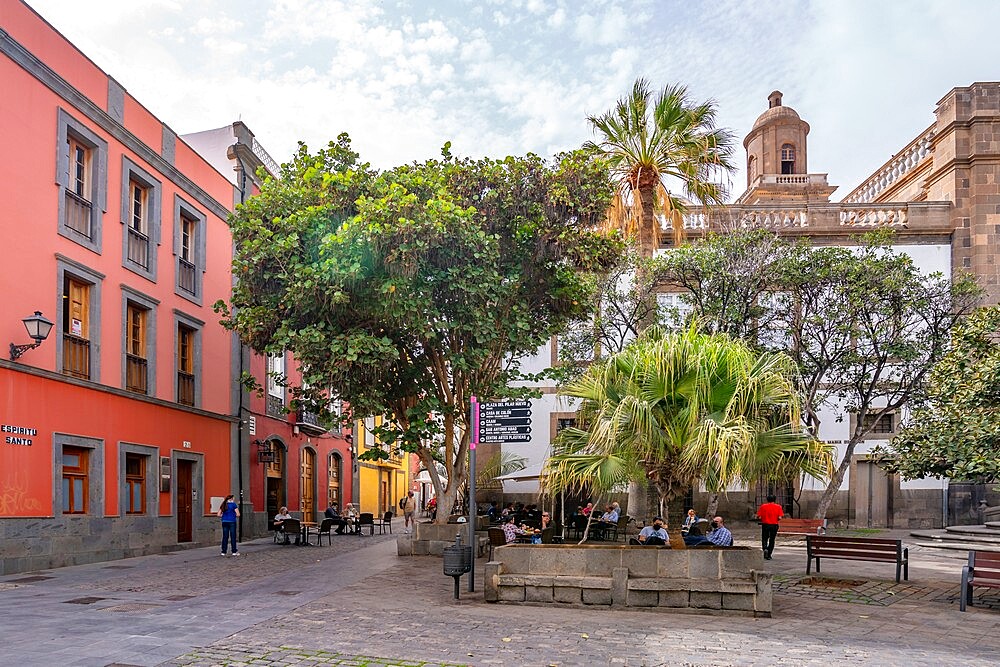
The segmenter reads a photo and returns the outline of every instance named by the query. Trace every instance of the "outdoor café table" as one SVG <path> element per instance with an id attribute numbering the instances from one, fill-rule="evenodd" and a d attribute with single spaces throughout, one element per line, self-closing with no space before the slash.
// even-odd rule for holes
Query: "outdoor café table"
<path id="1" fill-rule="evenodd" d="M 301 537 L 300 546 L 312 546 L 308 540 L 308 532 L 310 527 L 316 527 L 318 524 L 315 522 L 301 521 Z"/>

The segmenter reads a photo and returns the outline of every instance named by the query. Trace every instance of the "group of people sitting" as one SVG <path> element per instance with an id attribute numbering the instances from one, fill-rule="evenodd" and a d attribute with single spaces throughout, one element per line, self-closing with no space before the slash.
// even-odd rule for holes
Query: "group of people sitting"
<path id="1" fill-rule="evenodd" d="M 337 528 L 334 532 L 339 535 L 343 535 L 349 526 L 352 534 L 360 532 L 358 523 L 360 515 L 357 509 L 353 503 L 348 503 L 345 507 L 344 514 L 341 513 L 337 504 L 333 504 L 325 510 L 324 515 L 326 519 L 332 519 Z M 297 530 L 291 533 L 285 531 L 285 521 L 294 518 L 289 512 L 287 507 L 282 506 L 274 517 L 272 523 L 272 529 L 284 538 L 283 544 L 290 544 L 293 537 L 296 545 L 301 544 L 301 533 Z"/>
<path id="2" fill-rule="evenodd" d="M 353 503 L 348 503 L 345 507 L 344 514 L 341 513 L 337 504 L 333 504 L 325 510 L 324 515 L 326 519 L 332 519 L 337 527 L 334 532 L 339 535 L 343 535 L 348 527 L 351 527 L 350 533 L 360 533 L 359 519 L 360 515 Z"/>
<path id="3" fill-rule="evenodd" d="M 694 509 L 689 509 L 681 528 L 681 535 L 686 547 L 695 547 L 703 545 L 710 545 L 728 547 L 733 545 L 733 535 L 725 526 L 723 517 L 717 516 L 712 520 L 708 532 L 704 532 L 703 526 L 707 521 L 699 518 Z M 665 521 L 660 517 L 656 517 L 651 524 L 641 529 L 638 537 L 630 539 L 630 545 L 663 546 L 669 544 L 669 537 Z"/>
<path id="4" fill-rule="evenodd" d="M 550 513 L 539 509 L 536 504 L 510 503 L 501 509 L 496 501 L 491 501 L 485 512 L 489 518 L 491 524 L 505 524 L 513 520 L 516 525 L 524 524 L 531 528 L 545 529 L 551 525 L 551 518 Z"/>

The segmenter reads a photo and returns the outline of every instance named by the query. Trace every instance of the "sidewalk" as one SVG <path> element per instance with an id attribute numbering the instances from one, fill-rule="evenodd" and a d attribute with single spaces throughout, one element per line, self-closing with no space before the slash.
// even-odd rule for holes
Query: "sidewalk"
<path id="1" fill-rule="evenodd" d="M 394 542 L 402 523 L 393 536 L 335 537 L 333 547 L 283 548 L 262 540 L 241 545 L 241 559 L 222 559 L 214 548 L 48 571 L 34 576 L 52 577 L 28 582 L 32 575 L 0 577 L 0 642 L 4 665 L 162 665 L 172 667 L 208 667 L 214 665 L 411 665 L 434 664 L 509 665 L 861 665 L 994 665 L 1000 645 L 1000 611 L 980 608 L 958 613 L 957 594 L 963 554 L 911 547 L 910 581 L 896 586 L 892 564 L 825 561 L 823 578 L 858 581 L 863 594 L 850 598 L 845 587 L 804 585 L 805 553 L 802 541 L 782 537 L 767 568 L 776 574 L 774 617 L 767 619 L 569 607 L 485 604 L 481 584 L 470 594 L 463 578 L 461 600 L 454 602 L 452 578 L 443 576 L 440 557 L 396 558 Z M 740 530 L 737 543 L 754 544 L 754 534 Z M 82 598 L 99 598 L 89 603 L 67 603 Z M 359 656 L 380 656 L 380 660 L 364 662 Z"/>

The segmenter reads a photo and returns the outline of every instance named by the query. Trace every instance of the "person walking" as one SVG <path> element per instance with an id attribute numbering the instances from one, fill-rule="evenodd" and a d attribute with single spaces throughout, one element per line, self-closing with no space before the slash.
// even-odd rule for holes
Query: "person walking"
<path id="1" fill-rule="evenodd" d="M 404 517 L 404 533 L 409 535 L 413 523 L 414 513 L 416 509 L 416 502 L 414 497 L 414 493 L 411 489 L 408 493 L 402 506 Z"/>
<path id="2" fill-rule="evenodd" d="M 776 503 L 776 498 L 773 494 L 766 497 L 767 502 L 761 505 L 758 509 L 756 515 L 761 524 L 761 540 L 764 559 L 771 560 L 771 555 L 773 551 L 775 543 L 775 539 L 779 528 L 779 520 L 784 517 L 783 508 Z"/>
<path id="3" fill-rule="evenodd" d="M 239 556 L 237 541 L 237 521 L 240 515 L 238 505 L 234 500 L 234 496 L 231 494 L 226 496 L 217 513 L 221 519 L 222 527 L 222 531 L 221 556 L 227 556 L 227 542 L 231 543 L 231 548 L 232 556 Z"/>

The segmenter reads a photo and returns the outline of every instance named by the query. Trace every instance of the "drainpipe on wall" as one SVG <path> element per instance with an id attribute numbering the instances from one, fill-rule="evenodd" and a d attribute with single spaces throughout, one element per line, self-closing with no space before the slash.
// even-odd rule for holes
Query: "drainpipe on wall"
<path id="1" fill-rule="evenodd" d="M 949 479 L 945 477 L 942 489 L 942 528 L 946 528 L 948 524 L 949 508 L 948 498 L 949 492 Z"/>
<path id="2" fill-rule="evenodd" d="M 238 344 L 239 367 L 238 384 L 239 395 L 237 412 L 238 426 L 237 458 L 239 506 L 244 509 L 244 478 L 243 474 L 244 458 L 244 441 L 245 437 L 244 424 L 244 389 L 241 382 L 244 370 L 245 345 L 239 339 Z M 236 143 L 226 151 L 237 161 L 238 186 L 240 205 L 246 201 L 246 185 L 247 181 L 245 167 L 236 150 Z M 238 540 L 242 543 L 244 534 L 244 513 L 241 509 L 238 524 Z"/>

